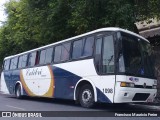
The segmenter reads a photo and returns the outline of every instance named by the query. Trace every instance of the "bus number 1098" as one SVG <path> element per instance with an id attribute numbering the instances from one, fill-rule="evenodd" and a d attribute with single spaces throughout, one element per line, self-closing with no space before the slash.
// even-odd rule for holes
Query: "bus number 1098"
<path id="1" fill-rule="evenodd" d="M 113 89 L 111 88 L 103 88 L 103 93 L 111 93 L 112 94 L 113 93 Z"/>

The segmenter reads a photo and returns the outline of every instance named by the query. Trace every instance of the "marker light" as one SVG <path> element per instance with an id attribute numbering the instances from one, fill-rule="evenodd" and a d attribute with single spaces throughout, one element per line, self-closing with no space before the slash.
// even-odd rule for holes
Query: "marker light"
<path id="1" fill-rule="evenodd" d="M 122 82 L 121 82 L 120 86 L 123 87 L 134 87 L 134 83 Z"/>

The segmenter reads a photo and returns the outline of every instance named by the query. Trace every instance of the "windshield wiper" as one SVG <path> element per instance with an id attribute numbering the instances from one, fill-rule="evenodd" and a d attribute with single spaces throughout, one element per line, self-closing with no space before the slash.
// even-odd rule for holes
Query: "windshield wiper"
<path id="1" fill-rule="evenodd" d="M 114 58 L 112 54 L 109 60 L 108 58 L 108 67 L 110 63 L 113 59 Z"/>

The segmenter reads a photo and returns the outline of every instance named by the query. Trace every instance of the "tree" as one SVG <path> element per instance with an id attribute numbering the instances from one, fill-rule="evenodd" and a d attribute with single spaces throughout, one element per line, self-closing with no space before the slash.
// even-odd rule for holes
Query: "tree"
<path id="1" fill-rule="evenodd" d="M 76 29 L 77 34 L 83 33 L 84 31 L 88 31 L 102 27 L 119 27 L 126 28 L 132 30 L 134 23 L 135 20 L 133 16 L 133 8 L 132 4 L 131 4 L 125 0 L 85 0 L 77 0 L 75 5 L 74 8 L 75 8 L 72 13 L 72 17 L 69 22 L 71 26 L 75 27 Z"/>
<path id="2" fill-rule="evenodd" d="M 8 15 L 8 19 L 6 23 L 1 27 L 0 32 L 0 58 L 1 64 L 3 58 L 9 55 L 16 54 L 20 52 L 28 50 L 44 45 L 58 41 L 64 39 L 93 30 L 104 27 L 119 27 L 130 30 L 136 32 L 135 22 L 152 18 L 160 18 L 160 0 L 144 0 L 146 1 L 138 0 L 78 0 L 17 0 L 10 0 L 6 5 L 6 12 Z"/>

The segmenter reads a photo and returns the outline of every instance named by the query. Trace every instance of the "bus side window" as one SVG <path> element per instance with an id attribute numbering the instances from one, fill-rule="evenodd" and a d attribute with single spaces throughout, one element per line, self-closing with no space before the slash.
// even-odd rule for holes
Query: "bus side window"
<path id="1" fill-rule="evenodd" d="M 102 38 L 98 38 L 96 41 L 96 45 L 95 54 L 95 65 L 98 73 L 102 72 L 101 71 L 101 56 L 102 42 Z"/>
<path id="2" fill-rule="evenodd" d="M 19 56 L 18 68 L 22 68 L 22 62 L 23 56 Z"/>
<path id="3" fill-rule="evenodd" d="M 10 59 L 6 60 L 5 59 L 4 66 L 4 70 L 9 70 L 10 63 Z"/>
<path id="4" fill-rule="evenodd" d="M 88 37 L 85 42 L 84 49 L 82 55 L 82 56 L 87 57 L 88 56 L 92 56 L 93 50 L 94 41 L 94 37 Z"/>
<path id="5" fill-rule="evenodd" d="M 82 56 L 82 52 L 84 40 L 82 39 L 83 40 L 74 41 L 73 46 L 72 59 L 77 59 L 81 57 Z"/>
<path id="6" fill-rule="evenodd" d="M 18 58 L 19 57 L 14 57 L 16 58 L 12 58 L 11 61 L 10 70 L 16 69 L 17 68 Z"/>
<path id="7" fill-rule="evenodd" d="M 47 48 L 49 49 L 42 50 L 40 53 L 40 58 L 39 63 L 40 65 L 45 64 L 50 64 L 52 62 L 52 58 L 53 48 Z"/>
<path id="8" fill-rule="evenodd" d="M 55 48 L 55 50 L 54 54 L 55 52 L 54 57 L 54 62 L 57 62 L 55 63 L 60 62 L 61 56 L 61 47 L 63 46 L 58 45 L 60 46 L 56 46 Z"/>
<path id="9" fill-rule="evenodd" d="M 68 43 L 62 44 L 62 48 L 61 61 L 65 61 L 69 60 L 70 50 L 71 43 L 70 42 Z"/>
<path id="10" fill-rule="evenodd" d="M 29 54 L 28 66 L 31 67 L 35 65 L 37 65 L 38 61 L 38 57 L 37 53 L 39 52 L 35 51 L 37 52 L 33 52 Z"/>
<path id="11" fill-rule="evenodd" d="M 41 65 L 45 63 L 46 55 L 46 50 L 42 50 L 40 53 L 40 57 L 39 64 Z"/>
<path id="12" fill-rule="evenodd" d="M 23 55 L 22 60 L 21 68 L 22 66 L 22 68 L 26 67 L 27 63 L 28 54 L 24 54 L 26 55 Z"/>
<path id="13" fill-rule="evenodd" d="M 45 58 L 46 56 L 45 63 L 46 64 L 50 64 L 52 61 L 53 48 L 53 47 L 46 49 L 46 53 Z"/>

